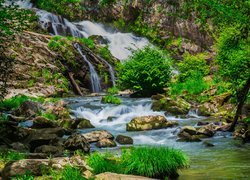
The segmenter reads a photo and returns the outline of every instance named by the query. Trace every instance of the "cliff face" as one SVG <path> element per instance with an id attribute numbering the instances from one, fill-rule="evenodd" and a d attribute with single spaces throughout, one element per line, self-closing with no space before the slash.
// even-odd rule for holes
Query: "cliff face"
<path id="1" fill-rule="evenodd" d="M 163 39 L 168 39 L 172 37 L 180 37 L 184 39 L 182 46 L 183 49 L 188 51 L 192 53 L 199 52 L 205 50 L 209 50 L 211 45 L 213 44 L 213 39 L 207 31 L 201 29 L 204 28 L 195 23 L 195 15 L 193 14 L 190 18 L 186 19 L 183 17 L 181 17 L 181 8 L 183 5 L 183 0 L 155 0 L 149 3 L 144 0 L 131 1 L 125 4 L 122 0 L 118 0 L 115 4 L 109 5 L 106 7 L 101 7 L 98 5 L 98 1 L 88 0 L 84 0 L 82 4 L 86 11 L 83 18 L 88 19 L 92 19 L 100 21 L 111 22 L 121 19 L 125 20 L 125 22 L 130 23 L 137 20 L 140 16 L 141 23 L 151 27 L 157 28 L 159 32 L 159 36 Z"/>

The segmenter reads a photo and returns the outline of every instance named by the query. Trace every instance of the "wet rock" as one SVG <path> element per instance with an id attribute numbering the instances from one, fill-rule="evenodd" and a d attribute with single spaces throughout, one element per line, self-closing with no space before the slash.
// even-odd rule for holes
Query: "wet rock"
<path id="1" fill-rule="evenodd" d="M 235 127 L 235 131 L 233 133 L 233 137 L 235 138 L 242 139 L 244 143 L 249 142 L 250 142 L 250 125 L 248 124 L 240 124 Z"/>
<path id="2" fill-rule="evenodd" d="M 212 137 L 215 133 L 216 132 L 214 128 L 214 125 L 212 124 L 208 124 L 210 125 L 202 126 L 202 127 L 198 129 L 197 134 L 200 135 L 198 134 L 204 135 L 210 137 Z"/>
<path id="3" fill-rule="evenodd" d="M 207 147 L 214 147 L 214 144 L 210 143 L 212 142 L 207 141 L 203 141 L 203 143 L 201 143 Z"/>
<path id="4" fill-rule="evenodd" d="M 78 118 L 80 119 L 64 119 L 59 122 L 60 126 L 68 129 L 81 129 L 90 128 L 94 128 L 94 127 L 89 120 L 82 118 Z"/>
<path id="5" fill-rule="evenodd" d="M 191 135 L 188 133 L 184 131 L 180 132 L 178 135 L 179 139 L 176 141 L 182 141 L 193 142 L 197 142 L 201 141 L 200 136 L 196 135 Z"/>
<path id="6" fill-rule="evenodd" d="M 147 130 L 158 129 L 172 127 L 178 124 L 176 121 L 167 121 L 167 119 L 163 116 L 143 116 L 141 117 L 137 117 L 131 120 L 126 126 L 126 130 L 129 131 L 140 131 Z"/>
<path id="7" fill-rule="evenodd" d="M 204 126 L 209 124 L 209 122 L 198 121 L 197 126 Z"/>
<path id="8" fill-rule="evenodd" d="M 38 147 L 33 151 L 36 153 L 41 153 L 49 155 L 52 155 L 50 154 L 55 155 L 53 154 L 62 155 L 63 153 L 63 149 L 64 151 L 63 147 L 59 146 L 45 145 L 43 145 Z"/>
<path id="9" fill-rule="evenodd" d="M 188 113 L 190 108 L 191 108 L 191 105 L 183 99 L 181 98 L 172 99 L 168 97 L 158 100 L 154 101 L 152 105 L 152 109 L 156 111 L 166 111 L 166 113 L 174 114 L 175 115 L 179 115 L 186 114 Z"/>
<path id="10" fill-rule="evenodd" d="M 106 172 L 104 173 L 103 173 L 96 175 L 96 179 L 99 180 L 153 180 L 153 179 L 145 177 L 132 175 L 117 174 L 115 173 Z"/>
<path id="11" fill-rule="evenodd" d="M 83 150 L 85 152 L 89 152 L 90 148 L 90 146 L 88 141 L 83 135 L 79 134 L 75 134 L 73 135 L 72 135 L 65 141 L 64 146 L 67 149 L 72 151 L 79 150 Z"/>
<path id="12" fill-rule="evenodd" d="M 156 94 L 158 95 L 152 95 L 151 98 L 153 100 L 159 100 L 165 98 L 165 96 L 161 94 Z"/>
<path id="13" fill-rule="evenodd" d="M 78 119 L 75 121 L 78 121 L 77 128 L 78 129 L 92 128 L 96 128 L 91 124 L 90 120 L 84 119 Z"/>
<path id="14" fill-rule="evenodd" d="M 125 145 L 129 144 L 133 144 L 133 139 L 131 137 L 122 135 L 118 135 L 115 140 L 120 144 Z"/>
<path id="15" fill-rule="evenodd" d="M 191 135 L 196 135 L 197 133 L 197 131 L 194 127 L 190 126 L 185 126 L 181 129 L 180 134 L 182 132 L 186 132 Z"/>
<path id="16" fill-rule="evenodd" d="M 15 115 L 19 116 L 23 116 L 28 117 L 34 116 L 40 111 L 40 107 L 39 103 L 31 101 L 26 101 L 22 103 L 19 108 L 15 111 Z"/>
<path id="17" fill-rule="evenodd" d="M 103 139 L 99 140 L 96 144 L 97 147 L 101 148 L 112 147 L 116 147 L 117 146 L 115 142 L 113 140 L 105 138 L 106 139 Z"/>
<path id="18" fill-rule="evenodd" d="M 110 42 L 102 36 L 98 35 L 91 35 L 89 38 L 93 39 L 97 44 L 107 44 Z"/>
<path id="19" fill-rule="evenodd" d="M 96 142 L 102 139 L 114 139 L 114 136 L 110 133 L 108 131 L 102 130 L 98 131 L 98 130 L 96 131 L 92 131 L 88 133 L 82 134 L 82 136 L 84 136 L 87 140 L 89 143 Z"/>
<path id="20" fill-rule="evenodd" d="M 33 123 L 32 128 L 53 128 L 58 127 L 57 123 L 47 119 L 43 117 L 39 117 L 41 116 L 37 117 L 33 120 Z"/>

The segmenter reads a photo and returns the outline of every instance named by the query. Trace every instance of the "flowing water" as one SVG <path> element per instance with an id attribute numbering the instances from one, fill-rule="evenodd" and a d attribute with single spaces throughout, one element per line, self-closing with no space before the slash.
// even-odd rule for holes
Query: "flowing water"
<path id="1" fill-rule="evenodd" d="M 100 78 L 99 77 L 94 67 L 87 58 L 87 56 L 83 54 L 83 53 L 79 44 L 75 44 L 75 46 L 79 53 L 82 57 L 84 61 L 85 62 L 87 63 L 89 67 L 90 75 L 91 83 L 92 91 L 96 93 L 101 92 Z"/>
<path id="2" fill-rule="evenodd" d="M 128 135 L 134 139 L 134 145 L 149 145 L 166 146 L 180 149 L 187 153 L 190 158 L 190 166 L 188 169 L 180 171 L 180 175 L 179 179 L 202 179 L 247 179 L 250 175 L 250 144 L 241 145 L 238 141 L 232 139 L 231 133 L 225 132 L 217 132 L 213 138 L 204 139 L 215 145 L 214 147 L 207 147 L 201 142 L 176 142 L 177 134 L 181 127 L 187 125 L 195 126 L 197 122 L 205 119 L 205 117 L 198 116 L 195 111 L 190 111 L 187 117 L 190 117 L 184 119 L 180 117 L 170 116 L 165 116 L 164 112 L 156 112 L 151 109 L 151 100 L 146 98 L 140 99 L 122 98 L 123 103 L 119 106 L 103 104 L 101 102 L 101 97 L 88 97 L 90 98 L 68 99 L 66 100 L 70 102 L 70 107 L 75 117 L 79 117 L 89 119 L 96 128 L 94 129 L 107 130 L 115 136 L 119 134 Z M 180 125 L 178 127 L 148 131 L 132 132 L 126 132 L 126 125 L 132 118 L 145 115 L 163 115 L 169 120 L 173 120 L 178 121 Z M 118 147 L 109 149 L 111 151 L 115 151 L 123 146 L 118 145 Z M 87 130 L 79 130 L 84 133 L 94 130 L 92 128 Z"/>

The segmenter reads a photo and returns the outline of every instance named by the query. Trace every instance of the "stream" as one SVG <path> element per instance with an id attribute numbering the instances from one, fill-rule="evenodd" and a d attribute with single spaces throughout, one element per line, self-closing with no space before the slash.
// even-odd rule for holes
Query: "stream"
<path id="1" fill-rule="evenodd" d="M 123 103 L 120 105 L 101 104 L 101 97 L 86 97 L 84 98 L 70 98 L 66 99 L 75 117 L 89 119 L 96 128 L 93 129 L 98 130 L 106 130 L 110 132 L 115 136 L 121 134 L 132 137 L 134 141 L 134 145 L 146 145 L 165 146 L 180 149 L 188 155 L 190 159 L 190 168 L 183 170 L 181 170 L 179 179 L 202 179 L 247 179 L 250 175 L 250 144 L 241 144 L 237 141 L 233 139 L 231 133 L 225 132 L 217 132 L 214 137 L 205 139 L 202 140 L 214 144 L 214 147 L 207 147 L 201 142 L 177 142 L 177 134 L 181 127 L 187 125 L 195 126 L 198 121 L 204 120 L 207 118 L 198 116 L 193 111 L 189 112 L 187 118 L 171 116 L 165 116 L 163 112 L 156 112 L 151 109 L 151 99 L 143 98 L 139 99 L 127 98 L 122 98 Z M 171 128 L 155 130 L 134 132 L 126 132 L 126 125 L 132 118 L 145 115 L 163 115 L 169 120 L 174 120 L 179 122 L 179 126 Z M 119 145 L 114 148 L 109 148 L 99 149 L 92 145 L 95 150 L 117 152 L 123 145 Z M 82 134 L 94 130 L 92 129 L 85 130 L 79 130 Z"/>

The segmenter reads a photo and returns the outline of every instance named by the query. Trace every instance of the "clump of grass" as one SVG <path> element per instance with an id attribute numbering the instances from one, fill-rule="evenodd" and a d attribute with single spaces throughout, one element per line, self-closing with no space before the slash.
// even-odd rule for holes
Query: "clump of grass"
<path id="1" fill-rule="evenodd" d="M 26 158 L 25 154 L 19 153 L 20 152 L 10 151 L 0 151 L 0 161 L 2 161 L 6 163 L 11 162 L 9 161 L 14 161 L 24 159 Z"/>
<path id="2" fill-rule="evenodd" d="M 69 165 L 65 167 L 65 168 L 58 172 L 59 171 L 51 171 L 50 175 L 54 178 L 52 179 L 68 180 L 87 180 L 82 174 L 80 169 L 76 167 L 73 167 Z"/>
<path id="3" fill-rule="evenodd" d="M 145 147 L 135 147 L 130 149 L 126 149 L 122 151 L 121 157 L 115 157 L 109 154 L 105 154 L 95 153 L 91 154 L 88 159 L 88 163 L 93 169 L 95 174 L 106 172 L 110 172 L 126 174 L 130 174 L 163 179 L 167 177 L 177 177 L 178 175 L 177 170 L 183 168 L 187 167 L 188 163 L 188 160 L 185 154 L 179 150 L 163 147 L 152 147 L 149 146 Z"/>
<path id="4" fill-rule="evenodd" d="M 57 116 L 51 112 L 40 112 L 39 115 L 40 116 L 52 121 L 55 121 L 57 118 Z"/>
<path id="5" fill-rule="evenodd" d="M 122 173 L 121 169 L 122 169 L 119 164 L 118 164 L 114 158 L 114 156 L 108 153 L 103 154 L 96 152 L 94 153 L 93 153 L 88 157 L 87 161 L 89 165 L 89 166 L 93 168 L 93 172 L 96 174 L 102 173 L 105 172 Z"/>
<path id="6" fill-rule="evenodd" d="M 117 105 L 121 104 L 121 99 L 113 95 L 107 95 L 103 97 L 102 96 L 102 101 L 100 102 L 104 103 L 117 104 Z"/>
<path id="7" fill-rule="evenodd" d="M 31 172 L 30 171 L 26 171 L 26 173 L 21 175 L 16 175 L 15 179 L 14 177 L 13 180 L 34 180 L 35 179 Z"/>
<path id="8" fill-rule="evenodd" d="M 0 109 L 6 110 L 10 110 L 17 109 L 20 105 L 21 104 L 26 101 L 31 99 L 27 96 L 23 95 L 17 95 L 19 96 L 15 96 L 9 99 L 7 99 L 3 101 L 0 102 Z"/>
<path id="9" fill-rule="evenodd" d="M 166 177 L 174 177 L 178 176 L 177 171 L 179 169 L 187 167 L 188 163 L 187 157 L 181 152 L 181 151 L 169 148 L 161 147 L 136 147 L 138 148 L 133 148 L 129 150 L 124 150 L 122 154 L 122 166 L 125 167 L 125 173 L 127 174 L 131 174 L 144 176 L 148 177 L 164 179 Z"/>

